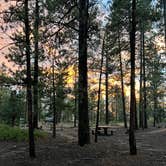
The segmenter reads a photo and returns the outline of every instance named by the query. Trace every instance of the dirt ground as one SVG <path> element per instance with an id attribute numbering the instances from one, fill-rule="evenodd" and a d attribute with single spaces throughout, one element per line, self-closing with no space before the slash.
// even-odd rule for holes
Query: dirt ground
<path id="1" fill-rule="evenodd" d="M 0 142 L 0 166 L 166 166 L 166 128 L 152 128 L 144 130 L 139 130 L 136 132 L 138 155 L 134 156 L 129 155 L 128 135 L 126 134 L 124 129 L 119 127 L 113 127 L 114 132 L 115 131 L 113 136 L 99 136 L 98 143 L 94 143 L 94 135 L 91 139 L 91 144 L 80 148 L 77 144 L 77 129 L 73 128 L 64 128 L 58 128 L 57 137 L 56 139 L 52 139 L 51 137 L 46 140 L 36 142 L 36 152 L 37 158 L 32 160 L 28 156 L 28 144 L 23 142 L 22 143 L 12 142 Z"/>

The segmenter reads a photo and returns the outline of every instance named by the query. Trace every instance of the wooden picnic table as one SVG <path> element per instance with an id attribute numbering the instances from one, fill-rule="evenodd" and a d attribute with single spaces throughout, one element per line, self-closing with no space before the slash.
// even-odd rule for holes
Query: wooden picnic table
<path id="1" fill-rule="evenodd" d="M 112 126 L 105 125 L 102 125 L 98 126 L 97 132 L 98 131 L 97 133 L 100 135 L 104 135 L 102 134 L 106 135 L 104 136 L 113 135 L 114 130 L 113 130 Z M 95 132 L 95 128 L 93 131 L 92 129 L 92 134 L 96 133 Z M 110 132 L 110 134 L 108 134 L 108 130 L 111 129 Z M 103 129 L 104 133 L 101 132 Z"/>
<path id="2" fill-rule="evenodd" d="M 107 125 L 102 125 L 98 126 L 98 129 L 99 131 L 103 129 L 104 131 L 104 135 L 106 135 L 107 137 L 108 133 L 108 129 L 112 129 L 112 127 Z M 111 135 L 113 135 L 113 130 L 111 130 Z"/>

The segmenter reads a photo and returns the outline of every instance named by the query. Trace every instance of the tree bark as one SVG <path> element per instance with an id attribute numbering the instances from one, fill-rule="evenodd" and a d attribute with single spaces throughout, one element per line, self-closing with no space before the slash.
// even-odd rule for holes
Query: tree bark
<path id="1" fill-rule="evenodd" d="M 53 138 L 57 137 L 56 136 L 56 118 L 57 120 L 56 113 L 56 97 L 55 92 L 56 94 L 55 90 L 56 92 L 55 87 L 55 57 L 53 57 L 53 62 L 52 66 L 53 72 L 52 80 L 53 94 L 52 107 L 53 105 Z"/>
<path id="2" fill-rule="evenodd" d="M 74 93 L 75 97 L 74 102 L 75 106 L 74 110 L 75 108 L 74 113 L 74 127 L 78 126 L 77 125 L 77 70 L 75 67 L 75 80 Z"/>
<path id="3" fill-rule="evenodd" d="M 135 111 L 136 113 L 135 106 L 135 44 L 136 22 L 136 0 L 132 0 L 132 11 L 131 26 L 130 39 L 131 55 L 131 71 L 130 86 L 131 84 L 130 91 L 130 122 L 129 137 L 130 153 L 131 155 L 135 155 L 137 152 L 136 146 L 136 142 L 134 130 L 135 122 Z"/>
<path id="4" fill-rule="evenodd" d="M 34 101 L 33 99 L 34 113 L 34 128 L 38 128 L 38 75 L 39 71 L 38 62 L 39 50 L 38 46 L 39 30 L 39 9 L 38 0 L 36 0 L 35 14 L 35 18 L 34 33 L 35 47 L 35 51 L 34 66 L 34 82 L 33 93 Z"/>
<path id="5" fill-rule="evenodd" d="M 105 71 L 106 69 L 105 76 L 105 91 L 106 93 L 105 106 L 106 111 L 105 109 L 106 112 L 105 119 L 105 124 L 108 125 L 109 123 L 109 110 L 108 95 L 108 74 L 109 76 L 108 71 L 108 56 L 106 53 L 106 67 Z M 103 47 L 102 49 L 104 49 Z"/>
<path id="6" fill-rule="evenodd" d="M 12 127 L 16 126 L 15 125 L 16 115 L 13 115 L 12 118 Z"/>
<path id="7" fill-rule="evenodd" d="M 115 111 L 116 117 L 116 121 L 120 120 L 119 119 L 118 108 L 119 105 L 118 100 L 118 87 L 116 85 L 115 94 L 116 92 L 115 101 L 115 109 L 116 113 Z"/>
<path id="8" fill-rule="evenodd" d="M 26 43 L 26 65 L 27 69 L 26 73 L 27 77 L 26 81 L 27 85 L 27 102 L 28 116 L 29 132 L 29 153 L 30 157 L 34 158 L 35 156 L 35 151 L 34 134 L 33 120 L 32 109 L 32 86 L 31 69 L 31 64 L 30 47 L 30 28 L 28 14 L 29 16 L 28 2 L 29 4 L 28 0 L 25 0 L 25 27 Z"/>
<path id="9" fill-rule="evenodd" d="M 153 114 L 154 120 L 153 118 L 154 122 L 153 120 L 153 125 L 155 128 L 156 124 L 156 115 L 157 103 L 157 99 L 155 95 L 156 95 L 154 92 L 154 107 Z"/>
<path id="10" fill-rule="evenodd" d="M 90 143 L 89 122 L 89 117 L 88 112 L 89 114 L 88 107 L 88 94 L 87 87 L 88 89 L 87 72 L 87 47 L 88 29 L 88 11 L 89 1 L 87 0 L 79 0 L 79 71 L 78 90 L 78 95 L 79 101 L 78 105 L 79 113 L 78 135 L 78 144 L 81 146 L 83 146 Z"/>

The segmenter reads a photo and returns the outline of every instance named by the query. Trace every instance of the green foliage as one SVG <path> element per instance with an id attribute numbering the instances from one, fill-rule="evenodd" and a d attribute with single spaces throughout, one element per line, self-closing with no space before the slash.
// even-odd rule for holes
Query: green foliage
<path id="1" fill-rule="evenodd" d="M 25 112 L 25 105 L 22 94 L 20 93 L 17 94 L 16 91 L 11 91 L 10 89 L 6 88 L 2 88 L 0 92 L 0 116 L 1 114 L 0 118 L 1 122 L 14 126 L 15 124 L 19 122 L 20 116 L 22 114 Z"/>
<path id="2" fill-rule="evenodd" d="M 165 63 L 163 60 L 163 55 L 157 52 L 157 50 L 156 46 L 154 42 L 154 38 L 156 37 L 156 34 L 152 34 L 154 35 L 148 40 L 150 42 L 147 42 L 147 50 L 146 50 L 149 57 L 146 61 L 148 67 L 147 70 L 147 80 L 148 84 L 147 88 L 148 102 L 148 109 L 155 114 L 158 121 L 158 122 L 162 120 L 165 116 L 164 109 L 162 103 L 164 103 L 164 97 L 165 91 L 163 87 L 164 87 L 165 81 L 165 75 L 164 77 L 165 71 L 164 72 L 165 67 Z M 161 120 L 158 120 L 159 119 Z"/>
<path id="3" fill-rule="evenodd" d="M 41 139 L 39 138 L 43 139 L 47 137 L 47 133 L 43 131 L 37 130 L 35 130 L 34 133 L 35 139 Z"/>
<path id="4" fill-rule="evenodd" d="M 56 97 L 55 101 L 56 105 L 57 117 L 57 122 L 60 122 L 61 120 L 62 112 L 64 112 L 65 108 L 66 106 L 67 108 L 67 103 L 66 105 L 65 100 L 67 96 L 65 91 L 67 91 L 67 89 L 65 88 L 67 81 L 66 83 L 67 74 L 66 72 L 62 70 L 60 74 L 57 74 L 56 81 Z"/>
<path id="5" fill-rule="evenodd" d="M 28 130 L 17 128 L 19 127 L 11 127 L 7 125 L 1 124 L 0 127 L 0 140 L 3 141 L 5 140 L 10 141 L 10 140 L 15 141 L 28 141 Z M 47 134 L 44 132 L 37 130 L 35 130 L 34 135 L 35 135 L 35 139 L 43 138 L 41 139 L 43 139 L 47 137 Z"/>

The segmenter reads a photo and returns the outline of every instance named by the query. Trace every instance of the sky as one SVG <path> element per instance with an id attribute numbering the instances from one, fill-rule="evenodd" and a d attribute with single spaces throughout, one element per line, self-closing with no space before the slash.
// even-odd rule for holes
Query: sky
<path id="1" fill-rule="evenodd" d="M 7 59 L 5 59 L 3 55 L 2 54 L 2 53 L 7 51 L 9 49 L 7 48 L 6 48 L 2 50 L 1 49 L 2 48 L 8 45 L 8 43 L 10 43 L 13 41 L 9 41 L 9 40 L 8 36 L 3 33 L 1 29 L 0 28 L 0 60 L 1 64 L 4 63 L 9 67 L 11 67 L 11 63 L 9 63 Z M 97 0 L 99 1 L 101 5 L 101 9 L 104 11 L 102 12 L 105 13 L 107 5 L 107 2 L 111 0 Z M 4 8 L 8 6 L 8 4 L 12 3 L 11 2 L 10 0 L 9 3 L 7 3 L 3 1 L 5 0 L 0 0 L 0 13 L 2 12 Z M 3 23 L 2 19 L 0 19 L 0 23 Z M 103 20 L 105 16 L 105 15 L 106 14 L 103 14 Z"/>
<path id="2" fill-rule="evenodd" d="M 108 0 L 102 0 L 103 2 L 103 3 L 107 4 Z"/>
<path id="3" fill-rule="evenodd" d="M 112 1 L 110 0 L 99 0 L 99 3 L 100 1 L 103 5 L 107 5 L 109 1 Z"/>
<path id="4" fill-rule="evenodd" d="M 9 39 L 7 37 L 2 31 L 0 28 L 0 49 L 7 45 L 9 43 Z M 7 60 L 6 60 L 2 54 L 2 52 L 6 51 L 7 49 L 2 50 L 4 51 L 0 50 L 0 63 L 1 61 L 0 66 L 3 62 L 4 63 L 8 66 L 9 66 L 9 64 Z M 2 12 L 6 5 L 7 4 L 3 1 L 5 0 L 0 0 L 0 14 Z M 1 20 L 2 15 L 0 15 L 0 23 L 3 23 L 2 18 Z"/>

